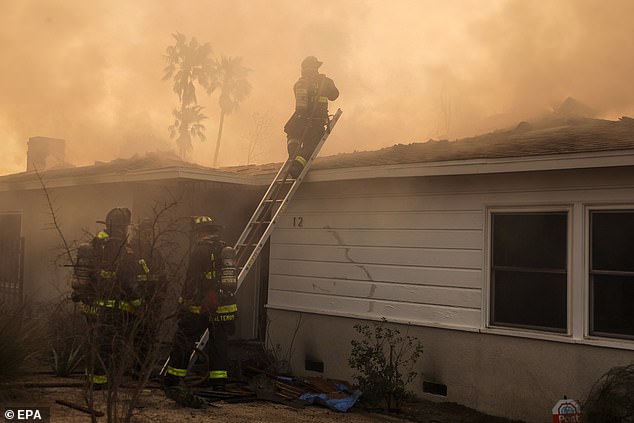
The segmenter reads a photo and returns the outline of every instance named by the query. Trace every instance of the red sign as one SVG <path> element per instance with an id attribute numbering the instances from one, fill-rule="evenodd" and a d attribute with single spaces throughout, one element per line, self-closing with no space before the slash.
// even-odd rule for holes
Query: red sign
<path id="1" fill-rule="evenodd" d="M 553 423 L 581 423 L 581 408 L 577 401 L 568 399 L 564 399 L 557 402 L 553 408 L 552 412 L 553 416 Z"/>

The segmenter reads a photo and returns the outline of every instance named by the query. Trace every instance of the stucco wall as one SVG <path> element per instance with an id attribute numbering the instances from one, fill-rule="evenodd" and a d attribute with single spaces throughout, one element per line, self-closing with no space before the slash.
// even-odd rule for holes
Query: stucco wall
<path id="1" fill-rule="evenodd" d="M 402 332 L 416 337 L 423 343 L 424 351 L 416 369 L 421 376 L 407 387 L 421 397 L 432 400 L 457 402 L 489 414 L 536 423 L 552 421 L 551 408 L 563 395 L 580 400 L 585 399 L 593 383 L 611 367 L 629 364 L 634 358 L 631 351 L 496 335 L 407 325 L 393 325 Z M 292 347 L 291 366 L 294 374 L 342 378 L 353 382 L 352 372 L 347 363 L 351 348 L 350 340 L 359 336 L 353 328 L 354 323 L 369 323 L 363 320 L 269 309 L 269 348 L 279 343 L 282 354 L 288 354 L 291 339 L 295 336 Z M 447 397 L 422 393 L 422 380 L 447 385 Z M 305 370 L 305 359 L 323 361 L 324 374 Z"/>

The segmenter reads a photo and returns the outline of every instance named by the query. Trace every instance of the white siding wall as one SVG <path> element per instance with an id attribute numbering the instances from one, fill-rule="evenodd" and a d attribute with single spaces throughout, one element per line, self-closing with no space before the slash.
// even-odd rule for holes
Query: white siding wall
<path id="1" fill-rule="evenodd" d="M 391 321 L 478 331 L 485 327 L 487 274 L 487 218 L 489 207 L 560 207 L 570 211 L 571 258 L 569 300 L 574 338 L 583 338 L 583 314 L 579 312 L 584 303 L 584 211 L 586 206 L 597 204 L 634 204 L 634 168 L 620 168 L 443 177 L 429 177 L 310 183 L 303 185 L 285 212 L 271 238 L 270 272 L 268 306 L 272 308 L 372 319 L 386 318 Z"/>
<path id="2" fill-rule="evenodd" d="M 351 183 L 304 184 L 281 219 L 271 238 L 270 273 L 268 307 L 328 314 L 372 318 L 386 317 L 390 320 L 471 329 L 479 329 L 481 320 L 483 248 L 483 209 L 476 202 L 435 195 L 425 195 L 425 184 L 409 181 L 402 185 L 389 182 L 362 181 Z"/>

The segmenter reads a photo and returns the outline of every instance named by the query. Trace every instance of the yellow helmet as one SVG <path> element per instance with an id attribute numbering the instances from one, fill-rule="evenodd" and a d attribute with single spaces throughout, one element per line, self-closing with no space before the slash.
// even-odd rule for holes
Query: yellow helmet
<path id="1" fill-rule="evenodd" d="M 192 228 L 192 231 L 197 232 L 216 232 L 221 229 L 221 225 L 216 224 L 213 218 L 209 216 L 193 216 L 191 224 Z"/>

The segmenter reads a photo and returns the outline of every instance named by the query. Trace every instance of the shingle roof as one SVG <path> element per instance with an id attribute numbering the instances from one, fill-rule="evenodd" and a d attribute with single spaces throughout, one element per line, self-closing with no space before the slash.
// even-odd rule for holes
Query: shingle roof
<path id="1" fill-rule="evenodd" d="M 434 162 L 533 156 L 634 149 L 634 119 L 626 118 L 616 121 L 580 118 L 568 118 L 531 123 L 523 122 L 513 129 L 452 141 L 444 140 L 440 141 L 430 140 L 424 143 L 400 144 L 376 151 L 350 153 L 320 158 L 313 164 L 313 169 L 323 169 L 396 164 Z"/>
<path id="2" fill-rule="evenodd" d="M 401 164 L 504 158 L 634 149 L 634 119 L 625 118 L 615 121 L 581 118 L 548 119 L 535 123 L 523 122 L 511 129 L 453 141 L 441 140 L 431 140 L 422 143 L 400 144 L 378 150 L 349 153 L 317 158 L 312 169 L 332 169 Z M 236 166 L 214 169 L 183 161 L 174 154 L 162 153 L 149 153 L 145 156 L 126 159 L 117 159 L 110 162 L 80 167 L 46 170 L 46 176 L 49 180 L 58 177 L 78 177 L 149 172 L 165 169 L 191 170 L 201 172 L 216 172 L 239 176 L 256 176 L 274 174 L 282 163 L 271 163 L 260 165 Z M 33 171 L 0 177 L 0 182 L 5 183 L 19 182 L 34 179 Z"/>

